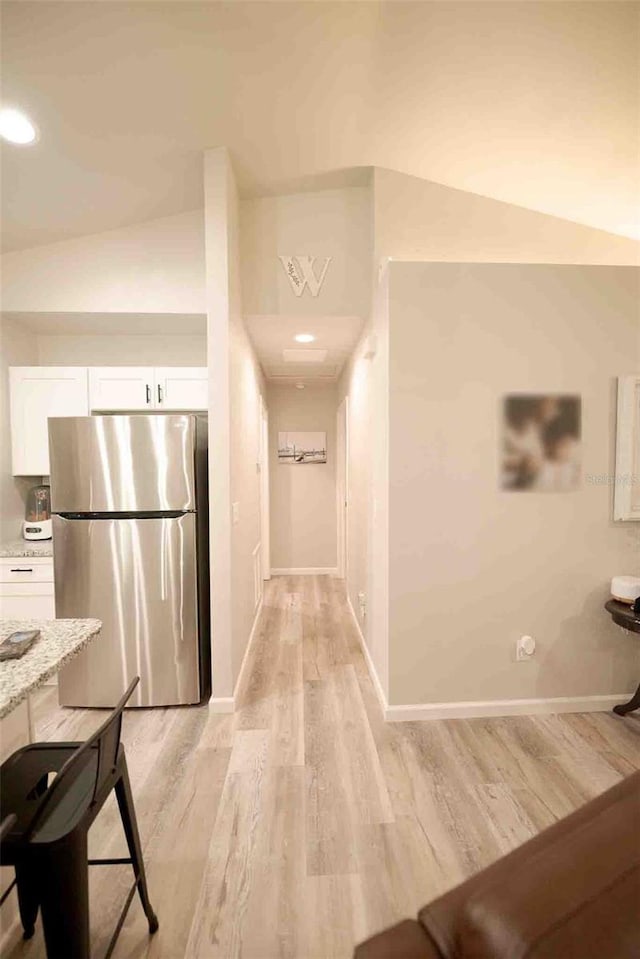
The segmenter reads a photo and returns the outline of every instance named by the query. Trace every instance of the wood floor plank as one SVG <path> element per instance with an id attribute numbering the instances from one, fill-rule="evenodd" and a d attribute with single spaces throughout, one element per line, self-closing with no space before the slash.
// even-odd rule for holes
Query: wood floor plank
<path id="1" fill-rule="evenodd" d="M 306 878 L 305 829 L 304 805 L 305 789 L 305 769 L 301 766 L 267 767 L 261 798 L 260 825 L 254 857 L 254 870 L 247 905 L 247 914 L 253 918 L 242 929 L 242 956 L 260 958 L 266 955 L 280 956 L 284 959 L 296 959 L 301 956 L 305 937 L 304 916 L 298 896 Z"/>
<path id="2" fill-rule="evenodd" d="M 343 875 L 316 875 L 307 877 L 301 891 L 305 921 L 304 949 L 300 955 L 300 959 L 352 959 L 354 944 L 366 937 L 367 923 L 363 907 L 364 897 L 359 874 Z"/>
<path id="3" fill-rule="evenodd" d="M 162 810 L 162 828 L 156 830 L 145 848 L 149 889 L 153 907 L 162 920 L 158 934 L 149 937 L 145 917 L 136 899 L 121 934 L 116 955 L 154 959 L 182 955 L 185 945 L 185 930 L 189 916 L 193 919 L 206 867 L 210 837 L 213 831 L 232 750 L 199 749 L 192 752 L 191 761 L 184 767 L 179 786 L 168 799 Z M 207 782 L 207 790 L 202 788 L 202 782 Z"/>
<path id="4" fill-rule="evenodd" d="M 374 739 L 369 726 L 356 675 L 352 665 L 334 669 L 328 681 L 333 685 L 336 716 L 336 738 L 335 743 L 343 780 L 349 792 L 349 801 L 358 820 L 367 823 L 392 822 L 394 815 Z"/>
<path id="5" fill-rule="evenodd" d="M 518 800 L 518 789 L 514 790 L 505 784 L 477 785 L 474 790 L 480 808 L 496 841 L 500 855 L 504 855 L 536 834 L 537 830 L 526 809 Z"/>
<path id="6" fill-rule="evenodd" d="M 338 745 L 339 734 L 334 687 L 324 679 L 305 683 L 304 719 L 305 737 L 305 760 L 307 787 L 306 800 L 307 869 L 308 875 L 339 875 L 356 873 L 358 869 L 355 828 L 357 821 L 356 811 L 349 801 L 348 784 L 344 780 Z"/>
<path id="7" fill-rule="evenodd" d="M 160 920 L 160 932 L 151 938 L 137 898 L 133 901 L 113 959 L 349 959 L 355 943 L 407 915 L 640 766 L 640 719 L 595 713 L 385 724 L 370 678 L 341 580 L 326 576 L 281 576 L 266 583 L 263 607 L 234 714 L 220 715 L 204 707 L 127 711 L 123 731 L 152 899 Z M 33 701 L 40 739 L 82 740 L 104 720 L 104 711 L 57 708 L 54 688 L 44 688 Z M 92 937 L 95 955 L 105 946 L 131 877 L 127 867 L 95 870 L 91 880 Z M 94 855 L 124 854 L 125 844 L 116 804 L 110 799 L 91 830 L 90 843 Z M 41 924 L 29 944 L 16 933 L 3 949 L 7 959 L 44 959 Z"/>
<path id="8" fill-rule="evenodd" d="M 242 955 L 243 934 L 253 878 L 258 867 L 255 854 L 259 844 L 258 830 L 269 734 L 262 730 L 239 730 L 236 735 L 217 815 L 209 845 L 203 879 L 185 952 L 190 957 L 205 959 L 216 957 L 231 959 Z"/>
<path id="9" fill-rule="evenodd" d="M 300 643 L 302 639 L 302 595 L 298 592 L 284 593 L 282 600 L 282 611 L 280 633 L 280 643 Z"/>

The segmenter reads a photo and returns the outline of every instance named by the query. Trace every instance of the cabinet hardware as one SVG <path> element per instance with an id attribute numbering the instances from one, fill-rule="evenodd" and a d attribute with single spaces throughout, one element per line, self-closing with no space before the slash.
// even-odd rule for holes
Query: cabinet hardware
<path id="1" fill-rule="evenodd" d="M 148 405 L 151 401 L 151 389 L 149 385 L 147 383 L 146 388 L 146 401 Z"/>
<path id="2" fill-rule="evenodd" d="M 33 568 L 11 568 L 10 572 L 15 573 L 31 573 L 33 572 Z"/>
<path id="3" fill-rule="evenodd" d="M 162 387 L 158 383 L 157 389 L 158 399 L 158 403 L 161 404 L 163 400 L 163 394 Z"/>

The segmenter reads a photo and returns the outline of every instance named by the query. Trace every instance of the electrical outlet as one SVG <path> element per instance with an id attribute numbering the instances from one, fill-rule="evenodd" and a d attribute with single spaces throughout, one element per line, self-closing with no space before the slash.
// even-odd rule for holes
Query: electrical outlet
<path id="1" fill-rule="evenodd" d="M 239 502 L 232 502 L 232 524 L 237 525 L 239 521 L 240 517 L 240 506 Z"/>
<path id="2" fill-rule="evenodd" d="M 366 614 L 367 604 L 366 595 L 363 591 L 358 593 L 358 598 L 360 614 L 361 618 L 365 618 Z"/>
<path id="3" fill-rule="evenodd" d="M 534 657 L 536 646 L 534 638 L 529 635 L 524 635 L 516 641 L 516 661 L 527 661 Z"/>

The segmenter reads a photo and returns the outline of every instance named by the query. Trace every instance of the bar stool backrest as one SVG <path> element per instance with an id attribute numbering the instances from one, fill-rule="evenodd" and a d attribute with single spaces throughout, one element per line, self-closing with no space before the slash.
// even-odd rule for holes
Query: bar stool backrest
<path id="1" fill-rule="evenodd" d="M 70 794 L 74 785 L 89 765 L 95 764 L 95 776 L 92 789 L 90 805 L 94 803 L 104 784 L 114 770 L 119 751 L 123 709 L 141 678 L 136 676 L 106 721 L 83 743 L 76 749 L 60 769 L 47 791 L 41 804 L 24 838 L 28 841 L 43 828 L 53 815 L 64 798 Z"/>

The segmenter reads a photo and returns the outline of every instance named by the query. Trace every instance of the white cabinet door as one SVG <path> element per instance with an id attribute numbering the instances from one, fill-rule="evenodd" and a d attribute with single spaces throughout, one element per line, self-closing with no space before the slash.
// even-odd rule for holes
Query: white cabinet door
<path id="1" fill-rule="evenodd" d="M 40 476 L 49 474 L 48 430 L 47 419 L 51 416 L 83 416 L 89 413 L 87 369 L 83 367 L 11 367 L 10 372 L 11 437 L 12 447 L 12 475 Z"/>
<path id="2" fill-rule="evenodd" d="M 146 367 L 107 367 L 107 368 L 89 368 L 89 394 L 91 411 L 111 411 L 148 410 L 154 408 L 154 369 Z"/>
<path id="3" fill-rule="evenodd" d="M 156 391 L 155 396 L 156 408 L 166 410 L 208 410 L 208 367 L 175 367 L 173 368 L 155 368 Z"/>
<path id="4" fill-rule="evenodd" d="M 38 583 L 54 583 L 53 558 L 37 556 L 35 557 L 8 557 L 0 559 L 0 586 L 20 585 Z"/>
<path id="5" fill-rule="evenodd" d="M 39 619 L 55 619 L 55 609 L 54 584 L 38 583 L 10 584 L 0 583 L 0 619 L 22 620 Z"/>
<path id="6" fill-rule="evenodd" d="M 55 601 L 53 577 L 53 561 L 44 562 L 28 558 L 10 560 L 14 569 L 19 569 L 24 575 L 24 580 L 19 580 L 17 576 L 11 577 L 12 568 L 8 566 L 0 567 L 0 619 L 23 620 L 39 619 L 46 620 L 55 619 Z M 44 685 L 57 685 L 57 676 L 48 679 Z M 39 574 L 33 580 L 26 572 L 32 565 L 31 574 Z"/>

